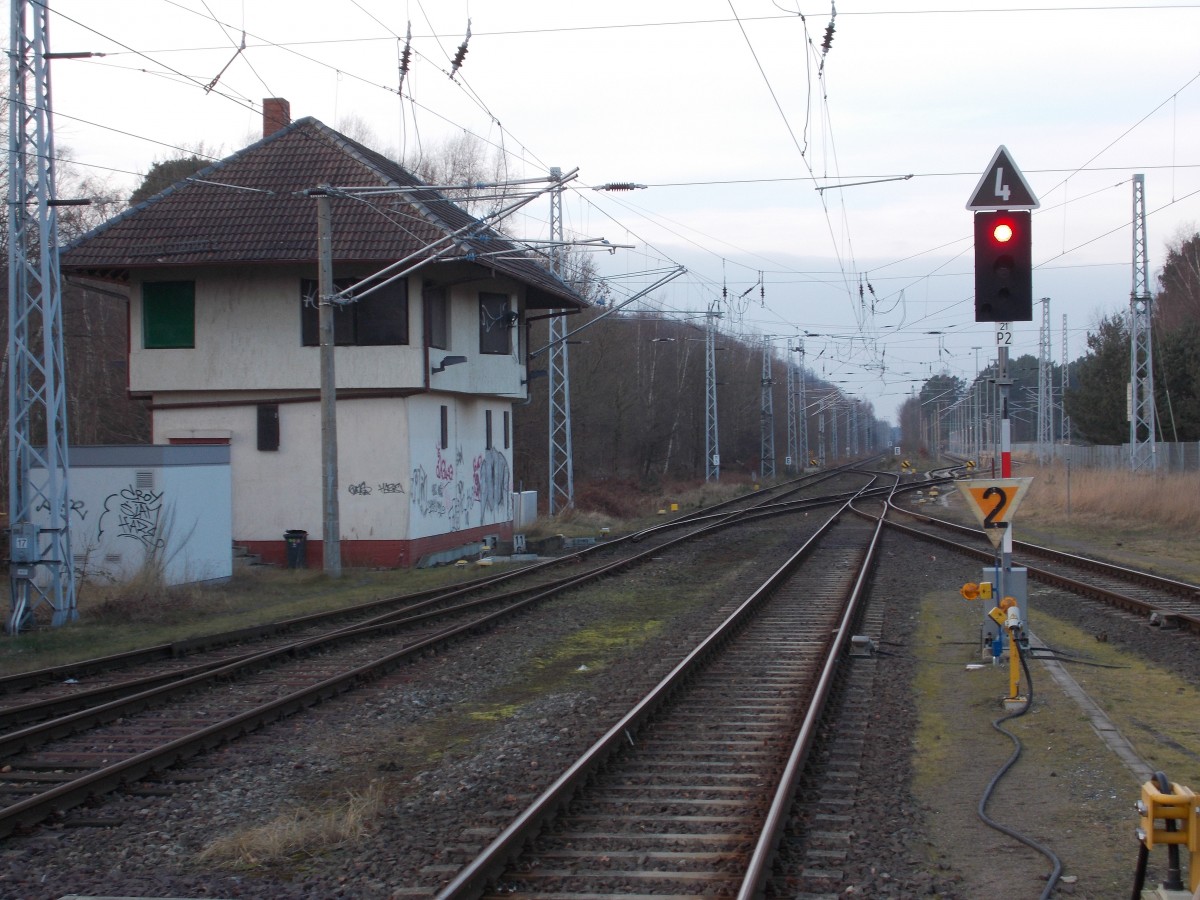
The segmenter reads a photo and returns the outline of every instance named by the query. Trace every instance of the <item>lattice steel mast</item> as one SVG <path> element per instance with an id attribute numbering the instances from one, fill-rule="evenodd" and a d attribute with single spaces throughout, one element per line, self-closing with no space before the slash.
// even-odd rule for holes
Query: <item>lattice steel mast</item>
<path id="1" fill-rule="evenodd" d="M 798 451 L 795 392 L 796 378 L 795 368 L 790 354 L 795 350 L 789 338 L 786 349 L 786 403 L 787 433 L 786 460 L 785 473 L 789 475 L 794 473 L 798 464 Z"/>
<path id="2" fill-rule="evenodd" d="M 830 458 L 835 463 L 840 457 L 838 437 L 838 422 L 839 400 L 832 400 L 829 407 L 830 415 Z"/>
<path id="3" fill-rule="evenodd" d="M 1038 462 L 1045 462 L 1048 457 L 1052 455 L 1053 441 L 1053 414 L 1050 316 L 1050 298 L 1041 298 L 1042 318 L 1039 335 L 1037 429 Z"/>
<path id="4" fill-rule="evenodd" d="M 1145 212 L 1144 175 L 1139 173 L 1133 177 L 1133 282 L 1130 307 L 1130 343 L 1131 351 L 1129 420 L 1130 424 L 1130 454 L 1131 466 L 1134 471 L 1153 471 L 1156 466 L 1156 427 L 1151 338 L 1151 316 L 1152 300 L 1148 285 L 1148 259 Z"/>
<path id="5" fill-rule="evenodd" d="M 826 405 L 823 399 L 819 408 L 818 429 L 818 463 L 821 468 L 825 468 L 827 460 L 826 451 Z"/>
<path id="6" fill-rule="evenodd" d="M 48 3 L 12 0 L 9 66 L 9 270 L 8 289 L 9 341 L 9 495 L 12 608 L 8 623 L 10 633 L 19 630 L 39 603 L 46 602 L 53 608 L 52 624 L 58 626 L 77 618 L 69 529 L 68 434 L 56 204 L 49 64 Z M 43 525 L 35 523 L 35 513 L 44 511 Z"/>
<path id="7" fill-rule="evenodd" d="M 776 475 L 775 454 L 775 428 L 773 406 L 772 346 L 769 339 L 764 339 L 762 360 L 760 419 L 761 429 L 761 451 L 760 478 L 765 479 L 774 479 Z"/>
<path id="8" fill-rule="evenodd" d="M 720 316 L 719 301 L 715 300 L 710 302 L 707 314 L 706 331 L 706 347 L 705 416 L 706 423 L 705 452 L 705 481 L 719 480 L 720 472 L 720 461 L 718 427 L 715 356 L 716 344 L 716 323 Z"/>
<path id="9" fill-rule="evenodd" d="M 1062 361 L 1061 376 L 1060 411 L 1060 435 L 1061 441 L 1065 446 L 1069 441 L 1070 436 L 1066 406 L 1066 397 L 1069 386 L 1069 369 L 1068 318 L 1065 312 L 1062 317 L 1062 342 L 1061 357 Z"/>
<path id="10" fill-rule="evenodd" d="M 552 316 L 548 321 L 548 344 L 549 470 L 548 505 L 550 516 L 573 506 L 573 461 L 570 407 L 569 365 L 566 321 L 564 316 Z M 551 177 L 559 181 L 550 193 L 551 207 L 550 228 L 552 272 L 562 278 L 562 263 L 563 241 L 561 168 L 554 167 L 550 169 Z"/>
<path id="11" fill-rule="evenodd" d="M 799 355 L 797 390 L 798 432 L 799 466 L 801 471 L 807 466 L 810 452 L 809 448 L 807 422 L 806 384 L 805 363 L 805 347 L 802 339 L 796 349 Z"/>

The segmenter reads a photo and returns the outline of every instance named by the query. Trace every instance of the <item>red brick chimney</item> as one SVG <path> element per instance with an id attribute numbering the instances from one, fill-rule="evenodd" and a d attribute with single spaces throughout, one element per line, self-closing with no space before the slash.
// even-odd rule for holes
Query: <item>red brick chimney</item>
<path id="1" fill-rule="evenodd" d="M 280 98 L 264 98 L 263 103 L 263 134 L 264 138 L 287 126 L 291 123 L 290 104 L 288 100 Z"/>

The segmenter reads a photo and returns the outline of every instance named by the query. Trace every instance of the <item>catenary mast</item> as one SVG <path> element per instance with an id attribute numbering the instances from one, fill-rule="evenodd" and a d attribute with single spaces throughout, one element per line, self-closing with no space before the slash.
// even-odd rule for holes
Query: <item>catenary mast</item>
<path id="1" fill-rule="evenodd" d="M 9 345 L 9 495 L 12 610 L 7 624 L 11 633 L 22 628 L 38 604 L 47 603 L 53 608 L 52 625 L 59 626 L 77 618 L 69 524 L 68 431 L 57 224 L 49 59 L 48 3 L 13 0 L 11 7 L 9 94 L 9 274 L 8 285 Z"/>

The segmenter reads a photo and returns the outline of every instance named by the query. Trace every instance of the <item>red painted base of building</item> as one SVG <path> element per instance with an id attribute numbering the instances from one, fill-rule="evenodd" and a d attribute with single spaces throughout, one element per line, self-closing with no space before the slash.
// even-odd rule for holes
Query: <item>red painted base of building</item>
<path id="1" fill-rule="evenodd" d="M 512 539 L 512 522 L 506 522 L 428 537 L 405 540 L 341 540 L 342 566 L 350 568 L 410 568 L 426 555 L 478 543 L 491 536 L 507 542 Z M 267 564 L 284 567 L 288 565 L 288 544 L 282 537 L 276 541 L 250 540 L 234 540 L 235 544 L 244 548 Z M 304 550 L 305 568 L 322 569 L 324 564 L 323 541 L 308 538 Z"/>

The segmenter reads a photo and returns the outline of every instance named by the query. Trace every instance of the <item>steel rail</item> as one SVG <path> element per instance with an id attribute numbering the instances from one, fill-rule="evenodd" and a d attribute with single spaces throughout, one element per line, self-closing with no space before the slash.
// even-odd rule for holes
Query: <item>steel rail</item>
<path id="1" fill-rule="evenodd" d="M 253 651 L 215 661 L 205 661 L 167 673 L 160 672 L 114 684 L 78 691 L 57 699 L 38 699 L 0 710 L 0 758 L 25 748 L 33 738 L 51 739 L 125 715 L 132 710 L 122 707 L 121 700 L 140 701 L 139 709 L 147 708 L 152 700 L 163 702 L 206 681 L 236 675 L 262 667 L 274 659 L 307 651 L 339 641 L 375 634 L 475 608 L 506 602 L 536 592 L 541 597 L 549 596 L 549 591 L 569 589 L 589 579 L 620 571 L 672 546 L 717 528 L 841 501 L 845 494 L 831 497 L 755 505 L 748 509 L 715 516 L 715 521 L 707 522 L 707 516 L 692 520 L 704 527 L 589 571 L 444 608 L 433 608 L 453 598 L 475 594 L 481 589 L 475 584 L 432 593 L 429 598 L 314 637 L 306 637 L 263 650 Z M 382 604 L 376 601 L 360 606 L 365 611 Z M 488 579 L 487 588 L 508 579 Z M 32 725 L 18 732 L 8 731 L 24 725 Z"/>
<path id="2" fill-rule="evenodd" d="M 839 506 L 802 546 L 796 551 L 720 624 L 599 739 L 570 766 L 437 894 L 437 900 L 461 900 L 481 896 L 489 882 L 501 874 L 510 861 L 612 756 L 623 743 L 667 703 L 745 624 L 756 611 L 813 551 L 849 506 L 848 502 Z"/>
<path id="3" fill-rule="evenodd" d="M 1200 614 L 1194 614 L 1149 602 L 1091 583 L 1024 562 L 1029 578 L 1114 606 L 1119 609 L 1146 617 L 1156 614 L 1171 616 L 1182 628 L 1200 635 Z M 1194 600 L 1200 588 L 1177 580 L 1164 578 L 1142 571 L 1021 542 L 1021 548 L 1030 553 L 1039 553 L 1044 550 L 1053 557 L 1058 556 L 1064 563 L 1081 565 L 1118 579 L 1129 580 L 1179 596 L 1185 595 Z M 886 524 L 890 528 L 988 562 L 995 562 L 995 551 L 959 543 L 954 539 L 887 519 Z M 974 529 L 892 507 L 898 512 L 924 519 L 929 523 L 947 530 L 978 535 Z M 1190 593 L 1181 594 L 1180 590 L 1190 589 Z"/>
<path id="4" fill-rule="evenodd" d="M 20 692 L 39 685 L 86 677 L 104 672 L 178 658 L 198 652 L 272 637 L 369 613 L 374 609 L 406 604 L 418 609 L 429 603 L 480 592 L 512 580 L 523 579 L 556 567 L 575 563 L 579 560 L 629 542 L 638 543 L 650 533 L 684 526 L 709 517 L 716 511 L 758 497 L 776 494 L 782 488 L 790 488 L 792 493 L 811 487 L 848 470 L 848 466 L 808 475 L 727 500 L 629 535 L 618 536 L 590 547 L 578 548 L 560 557 L 524 566 L 519 569 L 476 579 L 465 585 L 441 586 L 379 599 L 333 611 L 320 612 L 208 635 L 204 635 L 36 670 L 0 676 L 0 694 Z"/>
<path id="5" fill-rule="evenodd" d="M 742 519 L 732 515 L 661 544 L 579 575 L 458 626 L 452 626 L 418 642 L 281 698 L 234 716 L 100 770 L 88 774 L 0 810 L 0 837 L 52 814 L 176 763 L 343 691 L 366 679 L 379 676 L 406 658 L 507 617 L 550 596 L 661 554 L 663 549 L 747 521 L 779 515 L 779 511 L 759 512 Z M 398 627 L 404 623 L 390 621 L 382 625 L 355 626 L 259 654 L 225 667 L 199 674 L 179 684 L 163 686 L 127 699 L 124 710 L 120 700 L 0 738 L 0 755 L 10 754 L 42 740 L 77 732 L 89 716 L 109 720 L 149 706 L 173 694 L 196 689 L 201 683 L 266 665 L 268 657 L 289 656 L 328 640 L 340 640 L 377 629 Z"/>
<path id="6" fill-rule="evenodd" d="M 795 792 L 826 709 L 835 680 L 844 659 L 844 654 L 853 634 L 876 562 L 885 520 L 885 510 L 881 510 L 864 559 L 836 630 L 831 636 L 830 643 L 813 697 L 795 739 L 738 893 L 738 900 L 750 900 L 762 896 L 772 872 L 773 862 L 793 805 Z M 853 500 L 847 503 L 848 508 L 853 508 Z"/>
<path id="7" fill-rule="evenodd" d="M 1125 580 L 1137 582 L 1161 591 L 1192 599 L 1200 598 L 1200 585 L 1161 575 L 1112 563 L 1033 543 L 1013 539 L 1014 549 L 1084 568 L 1089 568 Z M 978 529 L 892 505 L 891 509 L 902 514 L 957 533 L 979 535 Z"/>

